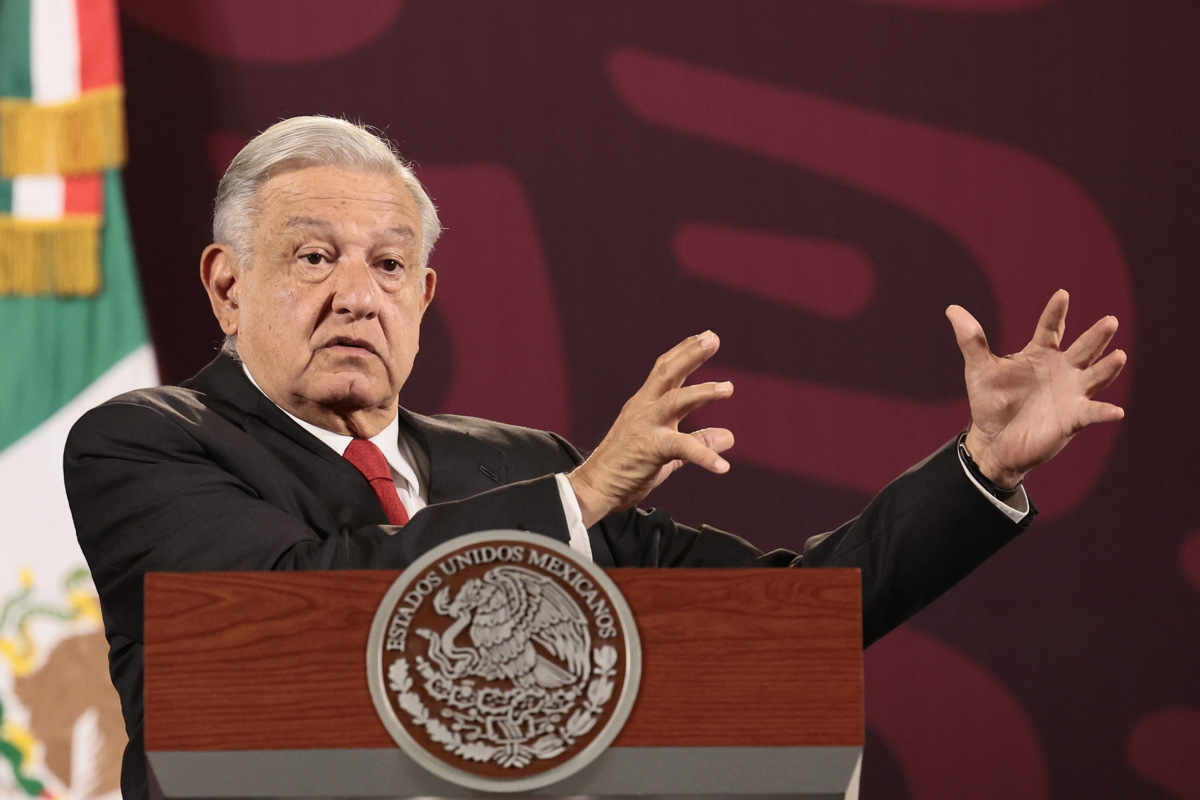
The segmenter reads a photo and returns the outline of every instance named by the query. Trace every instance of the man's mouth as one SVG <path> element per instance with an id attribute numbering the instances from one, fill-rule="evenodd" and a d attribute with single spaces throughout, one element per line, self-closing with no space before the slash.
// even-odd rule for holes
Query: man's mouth
<path id="1" fill-rule="evenodd" d="M 356 348 L 374 354 L 378 354 L 373 345 L 365 340 L 352 337 L 341 336 L 331 339 L 322 347 L 326 349 L 335 348 Z"/>

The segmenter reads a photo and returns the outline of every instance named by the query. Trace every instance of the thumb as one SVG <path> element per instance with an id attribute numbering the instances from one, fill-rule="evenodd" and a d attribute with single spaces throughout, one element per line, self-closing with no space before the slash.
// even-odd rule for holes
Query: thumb
<path id="1" fill-rule="evenodd" d="M 985 334 L 979 322 L 964 308 L 958 305 L 951 305 L 946 310 L 945 314 L 953 328 L 958 346 L 968 367 L 985 362 L 991 354 Z"/>

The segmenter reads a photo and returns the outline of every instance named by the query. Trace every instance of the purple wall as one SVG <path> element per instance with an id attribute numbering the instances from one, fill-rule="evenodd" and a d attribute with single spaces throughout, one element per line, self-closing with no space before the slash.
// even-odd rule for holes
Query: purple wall
<path id="1" fill-rule="evenodd" d="M 383 128 L 418 165 L 449 229 L 434 256 L 440 291 L 425 328 L 424 351 L 401 401 L 418 411 L 452 410 L 556 429 L 584 448 L 595 444 L 659 353 L 684 336 L 712 327 L 724 344 L 706 375 L 734 379 L 736 398 L 698 417 L 735 429 L 734 472 L 722 478 L 684 470 L 653 496 L 685 521 L 731 528 L 764 547 L 793 546 L 852 515 L 892 476 L 953 435 L 967 421 L 959 355 L 942 309 L 955 301 L 978 315 L 998 352 L 1019 349 L 1054 288 L 1073 292 L 1069 337 L 1103 314 L 1117 313 L 1131 366 L 1105 397 L 1126 406 L 1125 422 L 1085 434 L 1028 485 L 1043 514 L 1033 529 L 930 610 L 868 652 L 868 738 L 864 798 L 1200 798 L 1200 522 L 1195 328 L 1200 164 L 1200 7 L 1190 0 L 791 0 L 784 2 L 554 2 L 121 0 L 131 149 L 127 183 L 151 325 L 166 381 L 180 381 L 209 360 L 220 337 L 196 274 L 218 173 L 244 140 L 281 117 L 306 113 L 345 115 Z"/>

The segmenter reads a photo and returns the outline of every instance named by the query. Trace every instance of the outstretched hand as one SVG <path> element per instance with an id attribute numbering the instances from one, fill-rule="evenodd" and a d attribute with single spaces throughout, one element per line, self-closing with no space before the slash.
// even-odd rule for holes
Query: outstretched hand
<path id="1" fill-rule="evenodd" d="M 965 377 L 972 418 L 965 445 L 983 474 L 999 487 L 1015 487 L 1032 468 L 1054 457 L 1077 432 L 1093 424 L 1120 420 L 1125 414 L 1119 406 L 1091 399 L 1117 377 L 1126 362 L 1126 354 L 1119 349 L 1103 355 L 1117 330 L 1117 318 L 1110 316 L 1100 319 L 1065 350 L 1061 349 L 1069 298 L 1067 292 L 1061 289 L 1053 295 L 1042 314 L 1032 339 L 1020 352 L 1001 358 L 991 353 L 981 326 L 964 308 L 953 304 L 946 311 L 965 361 Z"/>
<path id="2" fill-rule="evenodd" d="M 659 358 L 645 383 L 624 406 L 613 426 L 590 457 L 568 476 L 580 505 L 585 526 L 590 526 L 612 511 L 635 506 L 675 470 L 686 463 L 694 463 L 720 475 L 728 471 L 730 465 L 719 455 L 734 444 L 733 434 L 727 429 L 713 428 L 687 433 L 678 431 L 679 423 L 691 412 L 713 401 L 729 397 L 734 389 L 729 382 L 713 382 L 684 386 L 686 379 L 718 350 L 719 340 L 713 332 L 709 331 L 688 338 Z"/>

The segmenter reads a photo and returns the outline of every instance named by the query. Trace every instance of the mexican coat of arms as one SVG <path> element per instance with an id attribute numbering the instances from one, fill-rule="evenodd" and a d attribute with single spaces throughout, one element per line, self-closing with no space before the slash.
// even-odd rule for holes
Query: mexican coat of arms
<path id="1" fill-rule="evenodd" d="M 378 609 L 368 649 L 368 670 L 372 694 L 385 725 L 406 754 L 440 777 L 470 788 L 498 791 L 524 791 L 560 780 L 591 762 L 619 732 L 633 701 L 641 671 L 638 639 L 627 604 L 604 572 L 553 539 L 515 531 L 495 531 L 460 537 L 426 554 L 399 577 Z"/>

